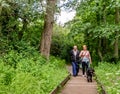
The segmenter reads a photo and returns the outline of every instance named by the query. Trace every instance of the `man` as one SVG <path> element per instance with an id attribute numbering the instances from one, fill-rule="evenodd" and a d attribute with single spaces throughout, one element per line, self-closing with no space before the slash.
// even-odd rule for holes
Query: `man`
<path id="1" fill-rule="evenodd" d="M 79 63 L 78 65 L 79 61 L 79 52 L 76 45 L 75 47 L 74 45 L 73 50 L 71 50 L 71 54 L 70 52 L 71 56 L 72 68 L 73 76 L 77 76 L 79 71 Z"/>

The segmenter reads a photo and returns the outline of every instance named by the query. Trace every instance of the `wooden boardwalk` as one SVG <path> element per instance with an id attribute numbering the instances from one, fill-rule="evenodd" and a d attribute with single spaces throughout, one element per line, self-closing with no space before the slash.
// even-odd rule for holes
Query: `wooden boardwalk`
<path id="1" fill-rule="evenodd" d="M 82 77 L 82 72 L 80 69 L 79 75 L 76 77 L 71 77 L 71 78 L 67 83 L 64 88 L 63 88 L 59 94 L 98 94 L 97 91 L 97 85 L 96 81 L 91 82 L 93 83 L 88 83 L 86 77 Z M 72 70 L 71 66 L 69 66 L 67 67 L 71 74 Z"/>

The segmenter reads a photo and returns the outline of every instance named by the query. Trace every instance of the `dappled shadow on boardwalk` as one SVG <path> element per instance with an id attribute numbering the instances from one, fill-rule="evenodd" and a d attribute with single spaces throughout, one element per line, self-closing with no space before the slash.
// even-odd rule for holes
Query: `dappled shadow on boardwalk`
<path id="1" fill-rule="evenodd" d="M 82 77 L 82 73 L 80 69 L 79 75 L 76 77 L 72 77 L 71 75 L 71 78 L 67 83 L 64 88 L 63 88 L 59 94 L 98 94 L 97 91 L 97 85 L 96 81 L 92 80 L 94 81 L 92 83 L 88 83 L 86 77 Z M 71 74 L 72 71 L 71 68 L 72 70 L 71 66 L 67 66 L 67 67 Z"/>

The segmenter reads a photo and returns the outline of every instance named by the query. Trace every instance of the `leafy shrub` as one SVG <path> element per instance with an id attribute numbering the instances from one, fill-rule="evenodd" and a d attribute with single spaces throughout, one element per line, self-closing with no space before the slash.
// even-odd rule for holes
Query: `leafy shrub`
<path id="1" fill-rule="evenodd" d="M 112 64 L 104 62 L 98 64 L 100 65 L 94 69 L 96 69 L 96 74 L 98 79 L 102 84 L 105 88 L 107 93 L 108 94 L 120 94 L 120 85 L 119 87 L 120 81 L 120 63 L 116 64 Z"/>
<path id="2" fill-rule="evenodd" d="M 54 57 L 50 57 L 50 59 L 51 60 L 47 61 L 38 53 L 40 52 L 34 51 L 31 55 L 31 51 L 26 52 L 26 51 L 19 53 L 15 51 L 11 50 L 9 53 L 0 58 L 0 94 L 48 94 L 64 79 L 67 75 L 68 74 L 66 69 L 65 66 L 65 61 L 63 60 L 57 59 Z"/>

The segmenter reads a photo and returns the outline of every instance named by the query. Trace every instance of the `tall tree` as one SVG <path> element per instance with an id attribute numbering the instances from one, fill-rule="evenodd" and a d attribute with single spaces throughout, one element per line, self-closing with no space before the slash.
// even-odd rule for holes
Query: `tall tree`
<path id="1" fill-rule="evenodd" d="M 120 6 L 120 0 L 82 0 L 80 4 L 77 8 L 76 11 L 76 17 L 75 16 L 74 20 L 76 20 L 76 18 L 81 18 L 73 23 L 71 31 L 78 32 L 83 32 L 86 38 L 85 37 L 85 42 L 89 47 L 92 51 L 93 53 L 94 51 L 93 56 L 97 55 L 96 56 L 97 61 L 98 59 L 98 58 L 102 61 L 112 61 L 110 60 L 114 57 L 118 59 L 119 57 L 118 50 L 119 52 L 119 44 L 118 46 L 119 41 L 119 37 L 120 33 L 119 34 L 120 28 L 119 26 L 120 22 L 120 18 L 119 20 L 120 13 L 119 15 L 120 9 L 119 4 Z M 79 27 L 79 30 L 75 28 L 78 27 Z M 89 34 L 90 36 L 87 35 Z M 113 45 L 114 43 L 114 47 Z M 114 55 L 113 53 L 114 51 Z M 79 22 L 80 21 L 82 22 Z"/>
<path id="2" fill-rule="evenodd" d="M 55 10 L 56 0 L 47 0 L 47 4 L 45 16 L 44 23 L 44 29 L 42 33 L 41 41 L 40 46 L 40 50 L 41 54 L 47 58 L 48 60 L 49 58 L 50 53 L 51 41 L 52 33 L 53 29 L 54 17 Z"/>

